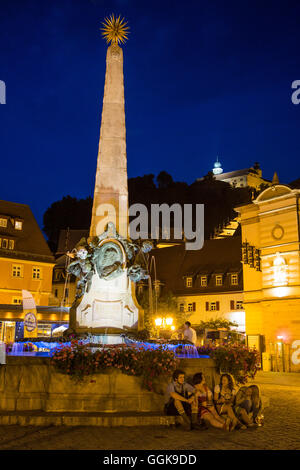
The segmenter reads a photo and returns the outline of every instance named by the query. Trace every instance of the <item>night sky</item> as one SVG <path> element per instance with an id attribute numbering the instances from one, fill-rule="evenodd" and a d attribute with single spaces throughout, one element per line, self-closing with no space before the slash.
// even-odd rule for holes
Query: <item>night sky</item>
<path id="1" fill-rule="evenodd" d="M 260 161 L 264 177 L 271 179 L 275 169 L 281 181 L 287 183 L 300 177 L 300 107 L 291 103 L 291 83 L 300 78 L 300 1 L 218 1 L 136 0 L 130 1 L 72 0 L 0 0 L 0 79 L 6 82 L 8 104 L 0 106 L 1 199 L 29 204 L 41 225 L 44 212 L 50 204 L 68 194 L 81 198 L 93 194 L 105 73 L 106 44 L 99 32 L 102 19 L 112 12 L 126 16 L 131 29 L 130 39 L 124 46 L 124 65 L 127 137 L 128 176 L 132 177 L 166 170 L 175 180 L 191 182 L 210 171 L 218 154 L 225 172 L 248 167 Z"/>

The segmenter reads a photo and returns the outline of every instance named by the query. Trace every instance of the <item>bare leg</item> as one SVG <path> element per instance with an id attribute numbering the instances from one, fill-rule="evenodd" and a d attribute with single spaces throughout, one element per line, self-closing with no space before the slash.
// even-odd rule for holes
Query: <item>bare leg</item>
<path id="1" fill-rule="evenodd" d="M 241 409 L 240 414 L 241 421 L 247 425 L 251 424 L 252 422 L 252 421 L 248 415 L 245 409 Z"/>
<path id="2" fill-rule="evenodd" d="M 203 420 L 213 426 L 213 427 L 225 430 L 229 430 L 224 421 L 221 422 L 214 417 L 211 413 L 205 413 L 203 416 Z"/>

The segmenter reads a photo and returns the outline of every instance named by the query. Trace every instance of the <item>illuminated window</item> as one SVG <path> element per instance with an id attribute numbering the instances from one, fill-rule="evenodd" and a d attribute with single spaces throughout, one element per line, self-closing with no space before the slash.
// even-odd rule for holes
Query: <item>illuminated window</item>
<path id="1" fill-rule="evenodd" d="M 222 286 L 223 282 L 222 275 L 217 275 L 216 278 L 216 286 Z"/>
<path id="2" fill-rule="evenodd" d="M 238 274 L 231 274 L 231 285 L 238 285 Z"/>
<path id="3" fill-rule="evenodd" d="M 22 221 L 20 221 L 16 220 L 15 223 L 15 229 L 18 230 L 22 230 Z"/>
<path id="4" fill-rule="evenodd" d="M 201 287 L 207 287 L 207 276 L 201 276 Z"/>
<path id="5" fill-rule="evenodd" d="M 35 279 L 41 279 L 41 268 L 37 267 L 33 267 L 32 270 L 32 278 Z"/>
<path id="6" fill-rule="evenodd" d="M 22 278 L 23 276 L 23 265 L 18 265 L 14 264 L 13 266 L 12 264 L 12 275 L 13 277 Z"/>
<path id="7" fill-rule="evenodd" d="M 8 240 L 6 239 L 2 239 L 2 243 L 1 246 L 3 249 L 7 249 L 8 247 Z"/>
<path id="8" fill-rule="evenodd" d="M 220 302 L 218 301 L 214 301 L 212 302 L 206 302 L 206 311 L 219 311 L 220 309 Z"/>
<path id="9" fill-rule="evenodd" d="M 187 277 L 186 280 L 186 287 L 192 287 L 192 277 Z"/>
<path id="10" fill-rule="evenodd" d="M 288 284 L 287 273 L 287 264 L 285 260 L 280 254 L 281 253 L 277 252 L 273 263 L 274 279 L 274 286 L 280 286 Z"/>
<path id="11" fill-rule="evenodd" d="M 182 303 L 180 304 L 179 305 L 179 310 L 180 312 L 184 312 L 184 304 Z"/>
<path id="12" fill-rule="evenodd" d="M 9 240 L 9 244 L 8 248 L 11 250 L 15 249 L 14 248 L 14 240 Z"/>
<path id="13" fill-rule="evenodd" d="M 7 219 L 5 218 L 0 218 L 0 227 L 5 227 L 6 229 L 7 225 Z"/>

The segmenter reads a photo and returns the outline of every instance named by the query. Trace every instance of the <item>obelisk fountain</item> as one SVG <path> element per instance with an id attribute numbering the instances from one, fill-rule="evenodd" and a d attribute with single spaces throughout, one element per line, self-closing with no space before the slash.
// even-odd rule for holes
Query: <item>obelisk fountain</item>
<path id="1" fill-rule="evenodd" d="M 125 112 L 123 69 L 123 52 L 120 46 L 127 39 L 128 27 L 123 18 L 112 15 L 103 22 L 103 35 L 109 45 L 107 50 L 105 82 L 101 126 L 94 195 L 92 215 L 89 239 L 80 241 L 75 250 L 74 258 L 67 270 L 78 278 L 76 298 L 70 312 L 70 328 L 77 332 L 90 332 L 94 334 L 121 331 L 136 328 L 143 328 L 143 313 L 136 300 L 135 293 L 135 282 L 148 277 L 142 255 L 151 249 L 151 244 L 145 242 L 138 245 L 128 238 L 128 199 Z"/>

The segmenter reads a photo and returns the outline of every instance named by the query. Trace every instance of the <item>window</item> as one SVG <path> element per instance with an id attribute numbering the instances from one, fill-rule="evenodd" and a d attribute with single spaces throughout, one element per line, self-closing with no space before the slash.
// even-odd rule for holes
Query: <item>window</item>
<path id="1" fill-rule="evenodd" d="M 2 244 L 1 245 L 3 249 L 7 249 L 8 247 L 8 240 L 6 239 L 2 239 Z"/>
<path id="2" fill-rule="evenodd" d="M 15 249 L 14 248 L 14 240 L 9 240 L 9 244 L 8 248 L 11 250 Z"/>
<path id="3" fill-rule="evenodd" d="M 12 299 L 12 303 L 15 305 L 21 305 L 22 303 L 22 298 L 20 297 L 15 297 Z"/>
<path id="4" fill-rule="evenodd" d="M 236 274 L 231 274 L 231 285 L 238 285 L 238 274 L 234 273 Z"/>
<path id="5" fill-rule="evenodd" d="M 13 277 L 17 277 L 19 278 L 23 277 L 23 265 L 14 265 L 16 264 L 12 265 L 12 275 Z"/>
<path id="6" fill-rule="evenodd" d="M 242 310 L 243 308 L 243 301 L 237 301 L 231 300 L 230 303 L 230 309 L 233 310 Z"/>
<path id="7" fill-rule="evenodd" d="M 184 312 L 184 303 L 180 303 L 182 304 L 179 304 L 179 310 L 180 312 Z"/>
<path id="8" fill-rule="evenodd" d="M 196 303 L 194 302 L 192 303 L 188 303 L 188 312 L 192 312 L 196 311 Z"/>
<path id="9" fill-rule="evenodd" d="M 217 275 L 216 278 L 216 286 L 222 286 L 223 281 L 222 280 L 222 275 Z"/>
<path id="10" fill-rule="evenodd" d="M 33 267 L 32 272 L 32 279 L 41 279 L 41 268 L 37 267 Z"/>
<path id="11" fill-rule="evenodd" d="M 55 289 L 54 295 L 57 299 L 58 295 L 58 289 Z"/>
<path id="12" fill-rule="evenodd" d="M 15 229 L 18 230 L 22 230 L 22 221 L 16 220 L 15 223 Z"/>
<path id="13" fill-rule="evenodd" d="M 67 287 L 65 290 L 65 298 L 67 299 L 69 296 L 69 290 Z"/>
<path id="14" fill-rule="evenodd" d="M 186 280 L 186 287 L 192 287 L 192 277 L 187 277 Z"/>
<path id="15" fill-rule="evenodd" d="M 214 301 L 212 302 L 206 302 L 206 311 L 219 311 L 220 309 L 220 302 L 218 301 Z"/>
<path id="16" fill-rule="evenodd" d="M 201 287 L 207 287 L 207 276 L 201 276 Z"/>
<path id="17" fill-rule="evenodd" d="M 5 218 L 0 218 L 0 227 L 5 227 L 6 229 L 7 225 L 7 219 Z"/>

